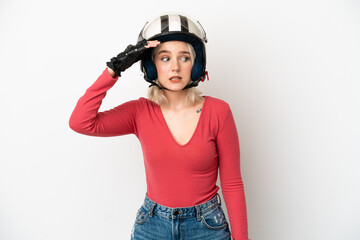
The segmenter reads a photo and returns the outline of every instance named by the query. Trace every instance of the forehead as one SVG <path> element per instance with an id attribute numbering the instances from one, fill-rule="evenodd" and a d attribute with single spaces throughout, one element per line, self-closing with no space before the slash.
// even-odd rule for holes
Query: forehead
<path id="1" fill-rule="evenodd" d="M 180 41 L 169 41 L 162 43 L 159 48 L 158 52 L 162 51 L 166 51 L 175 53 L 185 51 L 189 51 L 189 49 L 187 43 Z"/>

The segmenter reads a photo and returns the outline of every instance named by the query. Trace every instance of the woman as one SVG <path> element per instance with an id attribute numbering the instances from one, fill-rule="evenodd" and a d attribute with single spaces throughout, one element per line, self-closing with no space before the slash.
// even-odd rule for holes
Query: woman
<path id="1" fill-rule="evenodd" d="M 195 88 L 200 81 L 205 81 L 206 54 L 205 50 L 206 34 L 199 23 L 179 14 L 169 14 L 161 16 L 146 24 L 140 34 L 136 46 L 130 45 L 124 51 L 107 63 L 108 67 L 79 100 L 71 116 L 69 124 L 74 131 L 91 136 L 116 136 L 134 133 L 140 141 L 142 147 L 146 172 L 147 188 L 144 202 L 138 211 L 130 239 L 139 240 L 181 239 L 190 240 L 227 240 L 232 238 L 236 240 L 248 240 L 246 207 L 243 184 L 240 172 L 240 161 L 239 142 L 234 119 L 229 105 L 222 100 L 208 96 L 201 96 L 201 92 Z M 115 84 L 122 72 L 140 59 L 145 80 L 151 83 L 147 98 L 140 97 L 139 99 L 126 102 L 108 111 L 97 112 L 108 90 Z M 217 192 L 219 188 L 216 184 L 218 169 L 220 170 L 221 187 L 228 211 L 231 225 L 231 233 L 221 205 L 221 201 Z"/>

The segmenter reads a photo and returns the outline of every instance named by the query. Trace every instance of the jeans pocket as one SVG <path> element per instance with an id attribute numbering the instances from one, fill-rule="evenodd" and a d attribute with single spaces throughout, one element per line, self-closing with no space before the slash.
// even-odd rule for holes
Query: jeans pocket
<path id="1" fill-rule="evenodd" d="M 228 225 L 228 224 L 221 206 L 218 205 L 213 209 L 208 212 L 207 212 L 201 216 L 201 223 L 207 228 L 213 230 L 218 230 L 226 228 Z"/>
<path id="2" fill-rule="evenodd" d="M 149 215 L 149 211 L 146 210 L 141 207 L 137 212 L 136 217 L 135 223 L 140 225 L 142 224 L 148 219 Z"/>

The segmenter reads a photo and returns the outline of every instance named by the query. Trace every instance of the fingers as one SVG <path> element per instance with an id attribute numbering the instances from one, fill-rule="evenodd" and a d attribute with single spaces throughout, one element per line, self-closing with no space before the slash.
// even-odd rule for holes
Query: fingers
<path id="1" fill-rule="evenodd" d="M 152 40 L 154 41 L 148 41 L 146 47 L 145 45 L 146 48 L 155 47 L 159 45 L 160 43 L 160 41 L 156 40 Z"/>

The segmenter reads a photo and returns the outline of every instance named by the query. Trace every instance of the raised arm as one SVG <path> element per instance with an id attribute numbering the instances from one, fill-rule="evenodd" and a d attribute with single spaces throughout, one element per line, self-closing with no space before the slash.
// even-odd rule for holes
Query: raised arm
<path id="1" fill-rule="evenodd" d="M 107 91 L 115 84 L 118 79 L 118 76 L 112 77 L 107 69 L 105 69 L 95 82 L 87 89 L 85 93 L 78 101 L 74 110 L 73 111 L 69 120 L 69 125 L 72 130 L 82 134 L 94 136 L 113 136 L 134 133 L 134 120 L 136 115 L 136 111 L 132 105 L 132 101 L 124 103 L 110 110 L 102 112 L 98 112 L 103 99 L 106 95 Z"/>
<path id="2" fill-rule="evenodd" d="M 108 68 L 104 70 L 102 74 L 98 78 L 86 91 L 84 95 L 79 99 L 74 110 L 69 120 L 69 124 L 70 128 L 79 133 L 87 135 L 98 136 L 113 136 L 136 133 L 135 119 L 140 105 L 139 101 L 133 100 L 122 104 L 110 110 L 102 112 L 98 112 L 103 99 L 106 95 L 107 91 L 117 82 L 121 73 L 131 66 L 141 58 L 146 48 L 158 46 L 159 42 L 155 41 L 149 42 L 145 47 L 146 41 L 143 41 L 134 46 L 130 45 L 121 53 L 107 62 Z"/>

